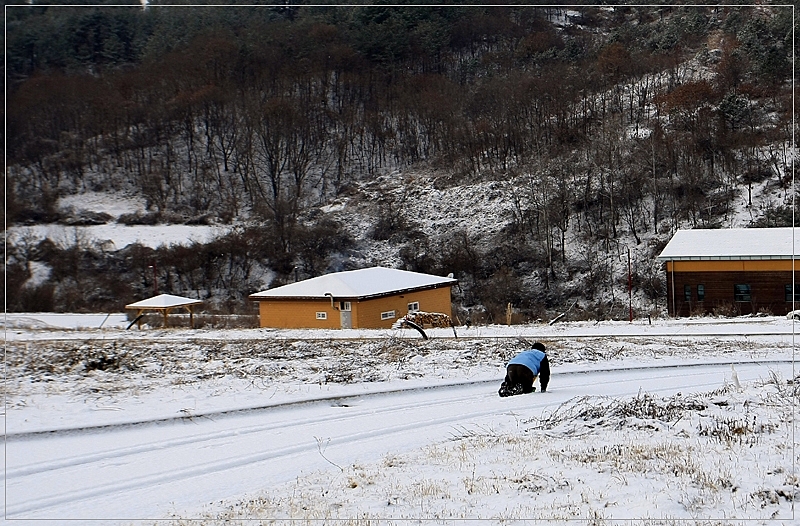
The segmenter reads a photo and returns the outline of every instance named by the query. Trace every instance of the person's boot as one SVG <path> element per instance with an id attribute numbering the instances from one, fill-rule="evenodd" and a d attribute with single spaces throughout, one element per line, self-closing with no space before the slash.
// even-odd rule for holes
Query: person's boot
<path id="1" fill-rule="evenodd" d="M 503 381 L 498 392 L 499 396 L 502 397 L 506 397 L 511 395 L 511 394 L 508 389 L 508 387 L 505 381 Z"/>

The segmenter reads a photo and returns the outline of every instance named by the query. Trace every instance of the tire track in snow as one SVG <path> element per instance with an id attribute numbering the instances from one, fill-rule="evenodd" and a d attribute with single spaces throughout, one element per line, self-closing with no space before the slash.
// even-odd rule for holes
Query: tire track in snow
<path id="1" fill-rule="evenodd" d="M 7 483 L 17 487 L 25 484 L 26 479 L 35 484 L 36 474 L 58 477 L 60 471 L 80 468 L 88 474 L 103 467 L 105 461 L 151 454 L 169 455 L 191 445 L 195 451 L 200 444 L 210 447 L 222 440 L 245 437 L 278 429 L 312 427 L 321 423 L 334 425 L 364 419 L 392 422 L 399 414 L 408 412 L 421 413 L 423 409 L 440 407 L 436 416 L 409 420 L 372 429 L 352 432 L 327 439 L 326 446 L 345 445 L 358 449 L 357 444 L 401 433 L 466 422 L 498 414 L 498 404 L 492 403 L 480 410 L 461 412 L 451 408 L 469 406 L 473 403 L 498 398 L 493 387 L 490 393 L 483 392 L 467 397 L 457 395 L 444 398 L 436 398 L 352 411 L 347 407 L 347 414 L 308 418 L 304 420 L 276 422 L 259 426 L 238 427 L 221 432 L 201 433 L 166 441 L 155 441 L 128 448 L 114 449 L 100 453 L 66 458 L 7 469 Z M 15 503 L 6 502 L 7 517 L 74 503 L 201 476 L 206 476 L 271 460 L 291 458 L 319 450 L 319 441 L 307 441 L 295 445 L 242 454 L 174 469 L 158 469 L 159 461 L 151 462 L 156 468 L 155 472 L 109 483 L 101 483 L 54 493 Z M 681 384 L 694 390 L 721 385 L 719 380 L 699 382 L 690 380 L 698 376 L 708 379 L 709 374 L 700 369 L 725 371 L 724 367 L 732 363 L 750 368 L 771 364 L 789 364 L 788 360 L 748 362 L 739 360 L 705 364 L 636 367 L 559 373 L 556 394 L 581 389 L 586 393 L 586 376 L 598 378 L 592 385 L 602 385 L 605 392 L 587 394 L 635 395 L 641 388 L 628 389 L 629 377 L 604 383 L 602 378 L 610 372 L 628 374 L 658 370 L 673 373 L 649 378 L 654 383 L 671 379 L 673 383 L 648 392 L 674 391 L 674 379 L 681 379 Z M 464 391 L 486 384 L 496 384 L 496 380 L 387 391 L 343 397 L 335 397 L 220 413 L 219 416 L 235 416 L 247 413 L 268 414 L 280 409 L 288 409 L 340 401 L 386 398 L 389 404 L 399 396 L 457 390 Z M 548 396 L 542 397 L 525 397 L 521 402 L 534 402 L 515 409 L 526 410 L 561 403 L 567 400 Z M 74 437 L 72 432 L 50 433 L 47 438 Z M 130 425 L 105 428 L 104 431 L 132 430 Z M 611 393 L 607 393 L 613 384 L 621 387 Z M 19 436 L 18 440 L 25 442 L 28 437 Z M 172 419 L 173 423 L 180 422 L 183 418 Z M 501 414 L 509 414 L 507 407 Z"/>
<path id="2" fill-rule="evenodd" d="M 290 424 L 285 420 L 268 424 L 249 426 L 211 433 L 195 434 L 171 440 L 145 443 L 139 446 L 115 449 L 93 454 L 83 455 L 62 459 L 56 462 L 40 462 L 17 468 L 7 468 L 6 475 L 10 477 L 22 476 L 94 462 L 110 459 L 118 459 L 127 455 L 131 455 L 191 444 L 198 445 L 203 442 L 211 441 L 284 428 Z M 260 412 L 267 413 L 295 406 L 322 404 L 333 401 L 359 400 L 415 391 L 411 389 L 397 391 L 370 393 L 359 395 L 308 400 L 301 402 L 292 402 L 275 406 L 268 406 L 235 411 L 253 413 Z M 8 440 L 15 440 L 44 435 L 54 436 L 82 432 L 126 428 L 136 425 L 150 424 L 150 421 L 137 424 L 125 424 L 94 428 L 77 428 L 73 430 L 63 430 L 56 432 L 42 432 L 17 435 L 11 435 Z M 346 415 L 332 415 L 291 421 L 290 425 L 310 425 L 320 423 L 333 423 L 375 413 L 371 410 L 350 412 Z M 396 405 L 382 412 L 383 415 L 453 402 L 461 403 L 463 398 L 449 398 L 447 399 L 435 399 L 428 402 Z M 176 422 L 202 417 L 209 418 L 215 416 L 230 417 L 236 414 L 231 412 L 222 412 L 214 414 L 195 415 L 191 417 L 178 417 L 168 420 L 158 420 L 157 423 Z M 473 386 L 482 383 L 495 383 L 495 379 L 490 381 L 450 385 L 445 387 Z M 340 407 L 353 407 L 342 403 Z"/>
<path id="3" fill-rule="evenodd" d="M 250 426 L 209 433 L 195 434 L 165 441 L 149 442 L 137 446 L 114 449 L 101 452 L 64 458 L 57 461 L 46 461 L 31 464 L 17 468 L 6 468 L 6 477 L 19 477 L 96 462 L 113 459 L 118 460 L 126 456 L 140 454 L 172 447 L 191 445 L 197 445 L 222 439 L 231 438 L 283 428 L 287 427 L 287 422 L 283 420 L 267 424 Z M 497 384 L 500 380 L 489 380 L 460 384 L 449 384 L 445 386 L 428 387 L 371 393 L 360 395 L 309 400 L 304 402 L 294 402 L 279 406 L 260 407 L 247 410 L 249 412 L 268 412 L 293 406 L 340 401 L 357 400 L 392 395 L 398 395 L 421 390 L 450 390 L 461 387 L 471 387 L 482 384 Z M 394 413 L 434 406 L 439 406 L 449 403 L 465 403 L 462 397 L 446 398 L 436 398 L 429 401 L 395 405 L 380 411 L 380 417 L 385 418 Z M 365 415 L 375 415 L 375 410 L 351 410 L 345 415 L 333 415 L 290 421 L 294 426 L 341 422 Z M 558 376 L 562 377 L 585 374 L 584 372 L 568 372 Z M 562 384 L 561 389 L 574 387 L 580 384 Z M 56 433 L 42 432 L 50 435 L 71 433 L 67 430 Z M 192 418 L 204 417 L 209 418 L 214 415 L 196 415 Z M 231 417 L 232 413 L 219 413 L 220 416 Z M 180 421 L 190 417 L 178 417 L 174 421 Z M 354 407 L 348 404 L 341 404 L 342 407 Z M 24 436 L 11 436 L 16 440 Z M 87 428 L 78 428 L 79 431 L 87 431 Z M 122 425 L 116 427 L 122 429 L 128 425 Z M 34 435 L 29 433 L 25 438 Z"/>
<path id="4" fill-rule="evenodd" d="M 6 477 L 18 477 L 122 457 L 175 447 L 236 437 L 283 428 L 288 424 L 285 420 L 272 423 L 209 433 L 194 434 L 180 438 L 163 441 L 145 443 L 137 446 L 108 450 L 101 452 L 64 458 L 54 462 L 50 461 L 39 462 L 16 468 L 6 468 Z M 342 407 L 353 407 L 342 402 L 351 401 L 360 401 L 364 399 L 422 391 L 449 390 L 485 384 L 495 384 L 500 380 L 485 380 L 474 382 L 395 390 L 380 391 L 355 395 L 324 397 L 301 401 L 229 411 L 138 422 L 138 423 L 68 429 L 11 435 L 6 437 L 11 441 L 47 435 L 71 434 L 77 432 L 96 432 L 100 430 L 121 429 L 133 426 L 169 422 L 180 422 L 196 418 L 228 417 L 247 412 L 251 413 L 260 412 L 266 413 L 298 406 L 339 402 Z M 343 421 L 368 414 L 374 414 L 373 410 L 355 410 L 343 415 L 332 415 L 291 421 L 292 425 L 310 425 L 324 422 L 329 423 Z M 454 402 L 462 403 L 464 398 L 457 397 L 445 399 L 438 398 L 422 403 L 417 403 L 394 405 L 381 411 L 381 416 L 387 416 L 393 413 Z M 634 367 L 588 371 L 576 371 L 560 373 L 559 378 L 584 375 L 589 373 L 686 368 L 693 365 L 672 366 Z M 760 365 L 767 363 L 791 363 L 781 360 L 753 362 Z M 560 388 L 573 387 L 581 384 L 562 384 Z M 722 362 L 717 365 L 729 365 L 742 363 L 738 362 Z"/>

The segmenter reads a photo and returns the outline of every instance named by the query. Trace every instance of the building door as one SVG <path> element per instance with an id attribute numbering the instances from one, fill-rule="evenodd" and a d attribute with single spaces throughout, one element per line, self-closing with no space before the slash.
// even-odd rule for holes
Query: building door
<path id="1" fill-rule="evenodd" d="M 340 320 L 342 329 L 348 329 L 352 328 L 352 321 L 351 302 L 343 301 L 340 304 Z"/>

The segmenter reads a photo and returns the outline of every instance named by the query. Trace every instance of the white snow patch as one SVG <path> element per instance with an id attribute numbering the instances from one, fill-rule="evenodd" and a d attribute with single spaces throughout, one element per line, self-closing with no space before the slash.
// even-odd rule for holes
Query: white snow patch
<path id="1" fill-rule="evenodd" d="M 345 209 L 345 204 L 340 202 L 336 202 L 338 203 L 333 203 L 328 205 L 320 206 L 320 210 L 325 213 L 330 213 L 337 212 L 341 211 Z"/>
<path id="2" fill-rule="evenodd" d="M 411 331 L 120 330 L 123 314 L 113 314 L 98 331 L 103 315 L 6 314 L 9 351 L 7 397 L 7 485 L 3 501 L 9 520 L 20 517 L 85 524 L 124 516 L 128 525 L 144 520 L 196 519 L 198 524 L 244 524 L 253 519 L 359 520 L 482 519 L 488 523 L 526 524 L 525 519 L 611 521 L 618 519 L 686 520 L 719 517 L 763 520 L 791 518 L 792 502 L 800 495 L 789 436 L 795 323 L 786 317 L 705 318 L 547 325 L 459 327 L 459 338 L 433 329 L 425 342 Z M 548 392 L 501 399 L 496 393 L 508 356 L 524 342 L 546 341 L 554 370 Z M 655 410 L 678 411 L 672 416 L 658 416 Z M 106 367 L 88 368 L 104 356 Z M 176 418 L 153 425 L 140 422 Z M 68 330 L 89 325 L 94 330 Z M 628 407 L 632 414 L 613 412 Z"/>
<path id="3" fill-rule="evenodd" d="M 65 313 L 6 313 L 0 321 L 6 329 L 17 329 L 20 335 L 25 331 L 39 329 L 66 329 L 70 330 L 89 329 L 123 329 L 129 324 L 126 313 L 93 313 L 87 314 Z M 14 339 L 11 335 L 7 334 L 5 339 Z"/>
<path id="4" fill-rule="evenodd" d="M 49 279 L 52 268 L 46 263 L 35 261 L 29 261 L 28 266 L 32 276 L 23 284 L 23 288 L 28 287 L 36 287 L 44 283 Z"/>
<path id="5" fill-rule="evenodd" d="M 207 243 L 229 232 L 229 227 L 201 225 L 136 225 L 128 226 L 115 223 L 101 225 L 81 226 L 68 226 L 54 224 L 10 227 L 8 231 L 9 243 L 13 245 L 23 241 L 29 244 L 48 239 L 61 246 L 68 247 L 78 244 L 101 245 L 107 250 L 114 251 L 135 243 L 152 248 L 157 248 L 161 246 L 189 245 L 193 242 Z"/>
<path id="6" fill-rule="evenodd" d="M 82 210 L 99 213 L 106 213 L 115 218 L 125 214 L 140 213 L 145 211 L 145 202 L 143 198 L 139 197 L 129 197 L 118 194 L 107 193 L 103 192 L 87 192 L 85 193 L 66 196 L 59 199 L 57 206 L 61 211 L 70 210 L 80 211 Z"/>

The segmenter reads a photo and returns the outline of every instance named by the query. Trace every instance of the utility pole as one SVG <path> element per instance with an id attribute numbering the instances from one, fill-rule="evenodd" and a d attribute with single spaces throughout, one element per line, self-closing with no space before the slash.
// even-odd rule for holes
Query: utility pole
<path id="1" fill-rule="evenodd" d="M 632 283 L 631 260 L 631 256 L 630 247 L 627 247 L 628 259 L 628 282 L 629 304 L 629 322 L 633 322 L 632 297 Z"/>

